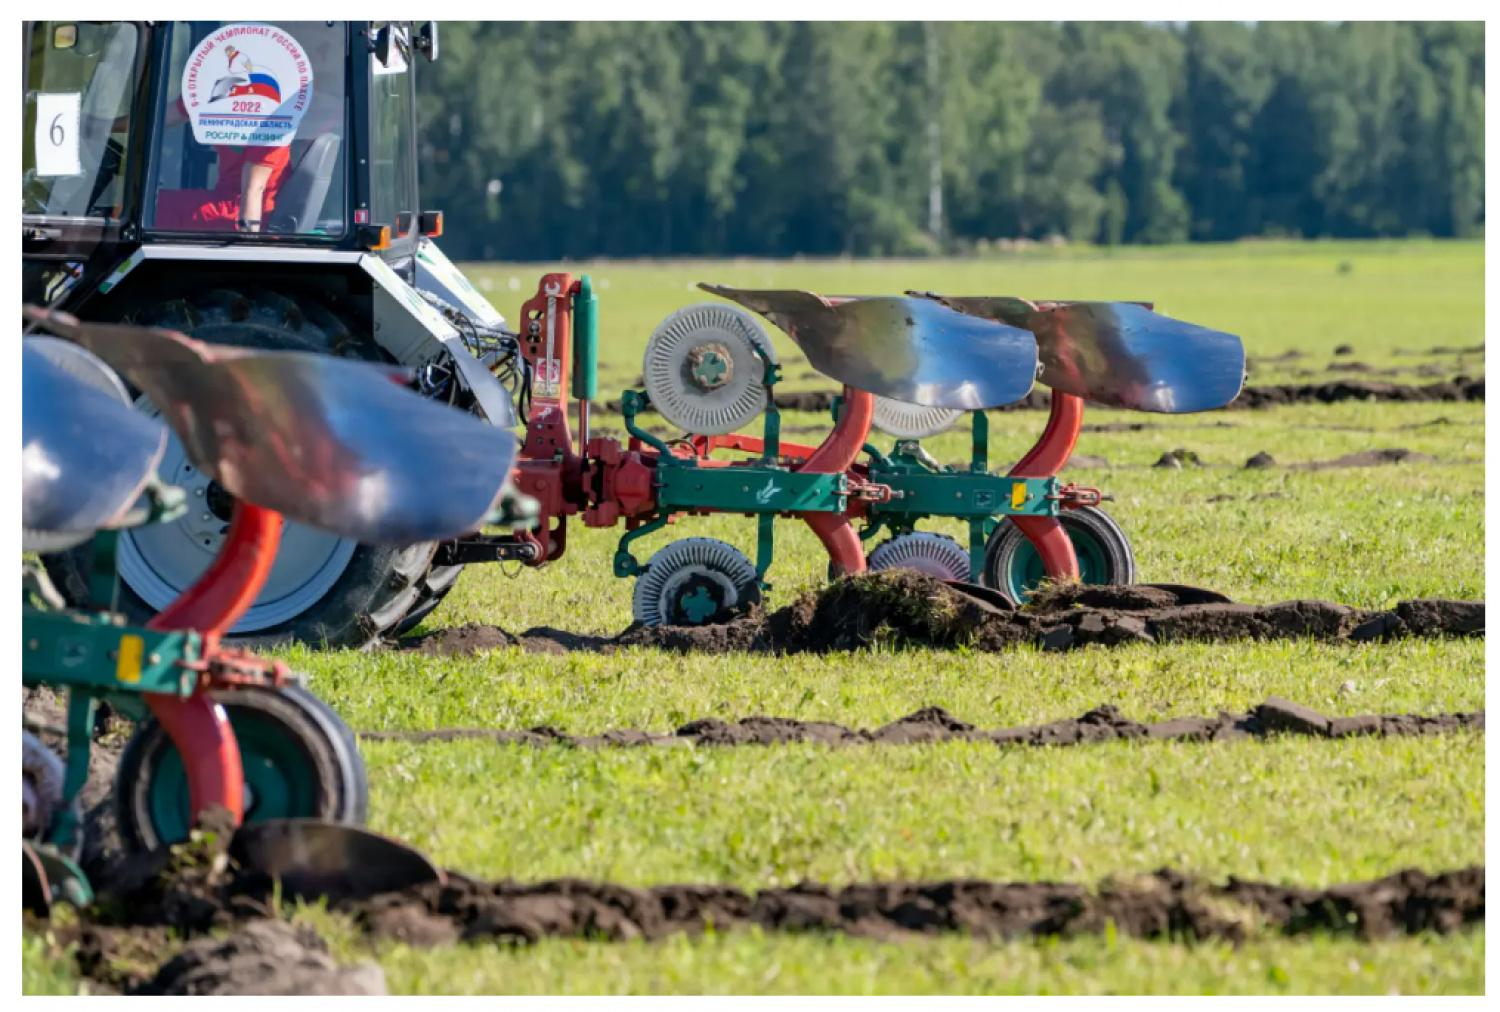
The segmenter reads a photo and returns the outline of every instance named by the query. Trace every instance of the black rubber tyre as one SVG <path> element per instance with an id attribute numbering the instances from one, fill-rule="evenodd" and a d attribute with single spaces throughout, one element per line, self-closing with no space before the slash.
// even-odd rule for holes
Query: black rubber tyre
<path id="1" fill-rule="evenodd" d="M 280 690 L 256 687 L 216 691 L 211 697 L 224 707 L 238 739 L 247 782 L 246 822 L 277 818 L 313 818 L 362 826 L 368 817 L 369 799 L 366 768 L 352 732 L 328 705 L 304 688 L 292 686 Z M 150 849 L 186 839 L 189 813 L 181 760 L 173 743 L 153 718 L 142 723 L 124 747 L 116 774 L 114 800 L 120 835 L 128 847 Z M 263 785 L 258 797 L 255 784 Z"/>
<path id="2" fill-rule="evenodd" d="M 289 294 L 262 289 L 214 289 L 123 308 L 120 316 L 124 321 L 175 329 L 206 342 L 247 347 L 308 351 L 378 361 L 390 360 L 371 340 L 358 335 L 369 329 L 334 312 L 313 293 Z M 394 634 L 412 609 L 426 602 L 435 543 L 427 542 L 402 548 L 358 545 L 339 576 L 315 601 L 287 620 L 233 636 L 231 641 L 253 646 L 268 646 L 295 640 L 318 646 L 362 647 Z M 87 600 L 89 545 L 46 557 L 43 561 L 54 583 L 70 603 L 81 604 Z M 134 621 L 143 622 L 157 610 L 121 580 L 119 608 Z M 437 593 L 425 611 L 430 612 L 442 595 Z"/>
<path id="3" fill-rule="evenodd" d="M 1135 583 L 1137 579 L 1135 557 L 1128 538 L 1114 519 L 1096 506 L 1062 511 L 1058 518 L 1072 540 L 1079 559 L 1081 577 L 1084 583 L 1121 585 Z M 1014 524 L 1005 520 L 993 531 L 986 545 L 982 583 L 1004 595 L 1019 606 L 1042 578 L 1040 559 L 1032 545 Z"/>
<path id="4" fill-rule="evenodd" d="M 389 635 L 395 637 L 404 635 L 417 627 L 443 600 L 456 584 L 464 568 L 462 564 L 446 566 L 431 566 L 421 582 L 418 599 Z"/>

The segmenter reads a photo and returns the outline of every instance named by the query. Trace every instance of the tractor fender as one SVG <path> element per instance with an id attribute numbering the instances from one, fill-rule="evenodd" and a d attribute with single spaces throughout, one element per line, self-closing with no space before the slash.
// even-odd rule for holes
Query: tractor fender
<path id="1" fill-rule="evenodd" d="M 491 424 L 508 428 L 515 421 L 508 394 L 493 375 L 467 350 L 457 329 L 379 256 L 355 251 L 323 249 L 177 244 L 151 244 L 136 249 L 99 285 L 99 292 L 106 295 L 145 261 L 181 261 L 217 264 L 235 263 L 317 267 L 341 267 L 362 272 L 370 279 L 373 301 L 374 341 L 399 363 L 414 367 L 426 366 L 448 352 L 457 366 L 461 383 L 472 392 L 479 407 Z"/>

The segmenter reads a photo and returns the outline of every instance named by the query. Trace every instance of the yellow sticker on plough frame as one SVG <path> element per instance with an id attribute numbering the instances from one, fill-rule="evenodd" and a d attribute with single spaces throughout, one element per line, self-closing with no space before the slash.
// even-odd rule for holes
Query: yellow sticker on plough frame
<path id="1" fill-rule="evenodd" d="M 137 683 L 141 680 L 142 662 L 144 651 L 144 641 L 142 637 L 132 634 L 126 634 L 120 639 L 117 657 L 116 677 L 119 681 L 127 683 Z"/>

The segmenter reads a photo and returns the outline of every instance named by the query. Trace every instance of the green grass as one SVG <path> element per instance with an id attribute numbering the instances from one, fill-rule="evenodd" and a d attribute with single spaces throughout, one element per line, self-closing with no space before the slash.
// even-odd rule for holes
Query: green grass
<path id="1" fill-rule="evenodd" d="M 1309 357 L 1292 363 L 1263 363 L 1255 381 L 1287 380 L 1291 369 L 1321 366 L 1339 344 L 1353 345 L 1356 359 L 1383 366 L 1421 361 L 1393 355 L 1397 349 L 1422 350 L 1435 346 L 1467 347 L 1483 342 L 1483 247 L 1481 242 L 1255 242 L 1156 248 L 1049 250 L 971 259 L 847 260 L 600 261 L 571 264 L 465 264 L 470 277 L 507 317 L 514 318 L 521 302 L 534 294 L 541 271 L 564 269 L 593 276 L 601 303 L 601 364 L 623 383 L 633 382 L 650 331 L 670 312 L 693 302 L 715 300 L 694 287 L 700 281 L 750 288 L 796 287 L 824 294 L 896 294 L 911 289 L 957 294 L 1013 295 L 1033 299 L 1152 300 L 1163 313 L 1242 335 L 1250 356 L 1271 357 L 1296 349 Z M 827 380 L 802 378 L 800 369 L 788 369 L 789 388 L 827 386 Z M 790 341 L 776 331 L 773 336 L 786 363 L 799 359 Z"/>
<path id="2" fill-rule="evenodd" d="M 941 705 L 968 722 L 989 728 L 1058 719 L 1108 702 L 1141 721 L 1248 708 L 1274 694 L 1289 697 L 1332 714 L 1474 710 L 1484 707 L 1484 654 L 1482 641 L 1406 640 L 1388 644 L 1334 646 L 1305 641 L 1089 648 L 1061 656 L 1027 648 L 995 654 L 927 650 L 796 656 L 673 654 L 636 648 L 615 654 L 578 653 L 563 657 L 504 650 L 439 661 L 411 653 L 297 655 L 296 666 L 310 674 L 312 687 L 360 731 L 463 726 L 525 728 L 546 724 L 581 735 L 623 726 L 668 732 L 693 719 L 767 714 L 874 728 L 926 706 Z"/>
<path id="3" fill-rule="evenodd" d="M 794 881 L 973 875 L 1082 881 L 1171 865 L 1215 878 L 1235 874 L 1309 885 L 1483 861 L 1484 737 L 1466 734 L 1424 739 L 1108 745 L 1048 751 L 955 744 L 919 747 L 566 750 L 484 744 L 367 743 L 375 826 L 427 847 L 439 861 L 487 876 L 590 875 L 637 883 L 710 879 L 749 887 Z M 1060 718 L 1109 702 L 1138 719 L 1242 709 L 1276 693 L 1333 713 L 1454 711 L 1484 707 L 1483 641 L 1423 641 L 1341 646 L 1285 641 L 992 654 L 921 650 L 792 657 L 684 655 L 636 649 L 613 654 L 531 655 L 512 650 L 438 660 L 410 653 L 289 650 L 282 654 L 357 729 L 551 725 L 582 734 L 625 725 L 667 731 L 690 719 L 766 713 L 871 727 L 934 704 L 983 727 Z M 1088 422 L 1153 422 L 1145 431 L 1084 434 L 1077 452 L 1105 460 L 1067 474 L 1102 489 L 1135 546 L 1143 580 L 1205 585 L 1252 603 L 1314 596 L 1373 609 L 1418 596 L 1484 598 L 1483 404 L 1347 404 L 1176 417 L 1089 410 Z M 1361 362 L 1482 373 L 1483 356 L 1396 356 L 1396 350 L 1478 344 L 1484 331 L 1480 243 L 1266 243 L 1213 247 L 1051 253 L 970 260 L 575 264 L 600 283 L 605 397 L 634 382 L 647 335 L 667 312 L 705 297 L 692 281 L 873 293 L 914 288 L 1027 296 L 1155 299 L 1163 312 L 1240 333 L 1256 357 L 1299 348 L 1306 357 L 1258 366 L 1252 382 L 1324 379 L 1335 345 L 1352 343 Z M 903 943 L 746 933 L 645 945 L 554 940 L 519 950 L 483 944 L 420 952 L 384 943 L 376 952 L 397 992 L 1122 992 L 1457 993 L 1483 990 L 1483 933 L 1366 944 L 1348 938 L 1256 939 L 1241 948 L 1099 939 L 998 943 L 951 937 Z M 628 624 L 631 583 L 608 575 L 618 533 L 572 523 L 566 557 L 541 572 L 471 567 L 427 629 L 472 622 L 612 634 Z M 827 558 L 802 525 L 779 523 L 772 606 L 822 582 Z M 1287 466 L 1383 447 L 1407 447 L 1437 461 L 1346 470 L 1242 469 L 1262 449 Z M 75 987 L 69 961 L 31 935 L 23 943 L 23 989 L 38 994 Z M 487 265 L 472 274 L 509 316 L 534 289 L 538 265 Z M 706 533 L 754 552 L 752 524 L 730 517 L 683 521 L 639 545 L 642 559 L 673 538 Z M 1037 437 L 1042 414 L 993 414 L 990 464 L 1005 467 Z M 786 438 L 817 443 L 828 419 L 787 412 Z M 350 958 L 370 953 L 348 926 L 324 917 L 337 951 Z M 1205 465 L 1178 471 L 1150 468 L 1165 449 L 1194 449 Z M 967 437 L 954 431 L 927 444 L 946 463 L 966 458 Z M 803 375 L 789 343 L 778 337 L 790 388 L 831 388 Z"/>
<path id="4" fill-rule="evenodd" d="M 939 938 L 887 943 L 840 937 L 771 935 L 751 932 L 694 939 L 678 936 L 661 942 L 613 944 L 551 939 L 528 949 L 475 944 L 428 951 L 390 944 L 376 950 L 393 993 L 518 994 L 1237 994 L 1371 994 L 1482 993 L 1484 986 L 1484 932 L 1454 939 L 1414 938 L 1367 944 L 1344 938 L 1255 940 L 1237 948 L 1222 944 L 1179 945 L 1124 939 L 1081 938 L 1067 941 L 993 943 L 962 938 Z"/>
<path id="5" fill-rule="evenodd" d="M 977 743 L 837 749 L 808 745 L 762 748 L 542 749 L 477 741 L 446 743 L 371 743 L 364 749 L 374 777 L 373 824 L 427 849 L 440 862 L 476 874 L 532 879 L 573 875 L 639 884 L 714 880 L 748 888 L 811 881 L 965 878 L 1094 880 L 1169 866 L 1218 879 L 1231 874 L 1314 886 L 1384 875 L 1410 865 L 1436 870 L 1483 862 L 1483 737 L 1463 734 L 1431 739 L 1287 740 L 1212 745 L 1124 743 L 1054 750 L 1004 749 Z"/>
<path id="6" fill-rule="evenodd" d="M 1484 931 L 1453 937 L 1420 936 L 1368 943 L 1345 937 L 1256 937 L 1238 946 L 1215 942 L 1179 944 L 1090 936 L 1066 940 L 1004 942 L 945 936 L 886 942 L 840 936 L 763 933 L 757 930 L 692 937 L 677 934 L 657 942 L 604 943 L 577 939 L 545 939 L 530 947 L 481 942 L 426 950 L 388 941 L 370 944 L 346 918 L 317 908 L 302 908 L 293 916 L 318 928 L 340 962 L 379 961 L 391 994 L 975 994 L 1478 994 L 1484 991 Z M 23 936 L 23 994 L 68 995 L 91 991 L 72 971 L 72 954 L 51 948 L 41 936 Z"/>
<path id="7" fill-rule="evenodd" d="M 70 995 L 90 992 L 89 984 L 78 979 L 72 948 L 60 949 L 48 935 L 22 932 L 22 993 L 26 995 Z"/>

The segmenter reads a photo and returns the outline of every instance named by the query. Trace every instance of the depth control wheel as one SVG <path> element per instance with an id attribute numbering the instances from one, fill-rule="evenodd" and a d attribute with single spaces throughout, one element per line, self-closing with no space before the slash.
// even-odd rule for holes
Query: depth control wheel
<path id="1" fill-rule="evenodd" d="M 1071 540 L 1078 559 L 1081 581 L 1086 584 L 1131 584 L 1137 580 L 1135 558 L 1129 541 L 1122 529 L 1106 512 L 1094 506 L 1062 511 L 1058 518 Z M 1030 542 L 1014 524 L 1005 520 L 995 529 L 986 546 L 982 583 L 1002 593 L 1019 605 L 1040 585 L 1046 575 L 1040 556 Z"/>
<path id="2" fill-rule="evenodd" d="M 211 697 L 225 709 L 238 742 L 245 778 L 245 822 L 292 818 L 308 818 L 362 825 L 368 815 L 368 786 L 365 767 L 352 732 L 328 705 L 301 687 L 291 686 L 279 690 L 255 687 L 216 691 Z M 181 755 L 156 720 L 146 720 L 125 746 L 116 775 L 115 800 L 120 831 L 128 844 L 145 850 L 187 839 L 192 825 L 187 776 Z"/>
<path id="3" fill-rule="evenodd" d="M 702 625 L 723 621 L 760 600 L 759 580 L 754 566 L 745 555 L 733 547 L 716 539 L 696 537 L 674 542 L 660 549 L 651 559 L 644 574 L 638 579 L 633 593 L 632 610 L 635 619 L 643 625 Z"/>
<path id="4" fill-rule="evenodd" d="M 967 582 L 970 578 L 969 554 L 955 541 L 945 535 L 929 532 L 912 532 L 894 537 L 877 546 L 868 556 L 868 569 L 872 572 L 901 568 L 915 570 L 941 579 Z"/>

